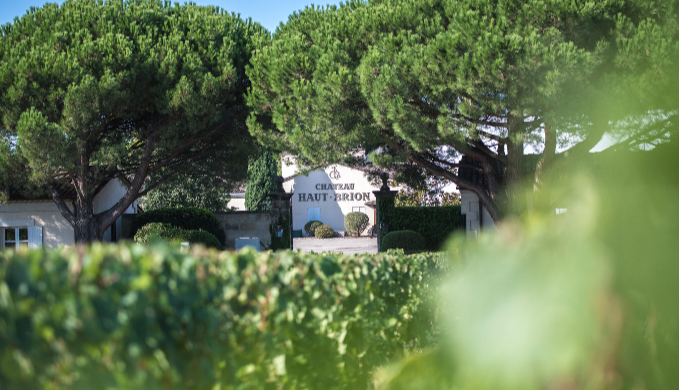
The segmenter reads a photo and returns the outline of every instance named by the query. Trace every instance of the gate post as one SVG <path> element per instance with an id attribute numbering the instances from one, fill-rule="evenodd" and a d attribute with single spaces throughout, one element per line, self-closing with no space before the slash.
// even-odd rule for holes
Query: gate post
<path id="1" fill-rule="evenodd" d="M 398 192 L 390 190 L 387 181 L 390 176 L 386 173 L 382 173 L 380 177 L 383 183 L 379 191 L 372 191 L 376 199 L 377 219 L 374 224 L 377 228 L 378 252 L 382 252 L 382 247 L 381 242 L 382 236 L 388 232 L 389 218 L 395 206 L 395 197 Z"/>
<path id="2" fill-rule="evenodd" d="M 291 199 L 294 193 L 286 193 L 282 185 L 284 181 L 283 177 L 279 176 L 276 177 L 277 191 L 268 195 L 272 203 L 272 213 L 274 218 L 278 220 L 279 224 L 284 222 L 287 216 L 289 216 L 289 221 L 288 232 L 290 245 L 289 249 L 293 249 L 292 224 L 292 220 L 293 216 L 292 211 L 292 204 Z"/>

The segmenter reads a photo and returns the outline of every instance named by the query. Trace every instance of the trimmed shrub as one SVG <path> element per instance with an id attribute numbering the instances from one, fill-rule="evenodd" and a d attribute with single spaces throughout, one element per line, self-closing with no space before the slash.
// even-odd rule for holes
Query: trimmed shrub
<path id="1" fill-rule="evenodd" d="M 272 388 L 272 380 L 295 389 L 366 389 L 377 369 L 406 356 L 410 350 L 429 350 L 437 341 L 430 336 L 438 333 L 432 324 L 436 323 L 437 284 L 445 274 L 446 261 L 438 255 L 422 254 L 408 256 L 396 253 L 346 256 L 335 254 L 314 255 L 284 251 L 271 253 L 195 251 L 186 255 L 159 243 L 150 248 L 129 244 L 107 245 L 96 244 L 87 248 L 68 248 L 61 250 L 0 251 L 0 356 L 0 388 L 5 389 L 161 389 Z"/>
<path id="2" fill-rule="evenodd" d="M 315 228 L 315 233 L 314 233 L 316 238 L 330 238 L 334 236 L 335 234 L 334 230 L 328 225 L 324 224 L 323 224 Z"/>
<path id="3" fill-rule="evenodd" d="M 386 251 L 390 249 L 402 249 L 406 252 L 415 251 L 421 251 L 425 250 L 427 246 L 425 238 L 420 234 L 411 230 L 404 230 L 391 232 L 382 237 L 381 246 L 381 250 Z"/>
<path id="4" fill-rule="evenodd" d="M 157 223 L 151 223 L 141 227 L 134 237 L 134 241 L 140 244 L 148 245 L 156 239 L 162 239 L 173 243 L 180 242 L 188 242 L 192 244 L 201 244 L 209 248 L 215 248 L 223 251 L 223 246 L 212 233 L 202 230 L 186 230 L 175 227 L 169 224 Z"/>
<path id="5" fill-rule="evenodd" d="M 184 234 L 185 230 L 171 225 L 167 223 L 159 223 L 155 222 L 144 225 L 140 228 L 134 236 L 134 241 L 143 245 L 148 245 L 155 239 L 173 240 L 182 238 Z"/>
<path id="6" fill-rule="evenodd" d="M 226 240 L 225 234 L 216 216 L 211 212 L 207 210 L 193 207 L 184 207 L 182 208 L 162 208 L 142 213 L 136 216 L 133 221 L 131 228 L 131 235 L 134 237 L 139 229 L 146 224 L 154 222 L 167 223 L 185 230 L 204 230 L 214 235 L 220 243 L 225 244 Z"/>
<path id="7" fill-rule="evenodd" d="M 304 226 L 304 229 L 307 234 L 311 236 L 315 236 L 315 229 L 319 226 L 323 225 L 323 223 L 319 221 L 311 221 L 307 222 Z"/>
<path id="8" fill-rule="evenodd" d="M 345 228 L 351 236 L 360 236 L 364 230 L 365 231 L 369 224 L 369 218 L 367 214 L 360 212 L 351 212 L 346 215 L 344 220 L 344 224 Z"/>
<path id="9" fill-rule="evenodd" d="M 187 241 L 192 244 L 201 244 L 209 248 L 214 248 L 219 250 L 223 250 L 224 248 L 217 238 L 212 234 L 204 230 L 185 230 L 183 240 Z"/>

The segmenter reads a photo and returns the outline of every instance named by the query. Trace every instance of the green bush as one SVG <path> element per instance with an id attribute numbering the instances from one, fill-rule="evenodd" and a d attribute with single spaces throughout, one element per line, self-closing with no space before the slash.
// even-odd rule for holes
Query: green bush
<path id="1" fill-rule="evenodd" d="M 367 214 L 360 212 L 351 212 L 346 215 L 344 220 L 344 224 L 345 228 L 351 236 L 360 236 L 363 231 L 365 231 L 369 224 L 369 218 Z"/>
<path id="2" fill-rule="evenodd" d="M 214 235 L 220 243 L 225 244 L 226 240 L 225 234 L 216 216 L 211 212 L 207 210 L 193 207 L 184 207 L 180 208 L 162 208 L 142 213 L 136 216 L 133 221 L 130 234 L 134 237 L 139 229 L 146 224 L 154 222 L 167 223 L 185 230 L 204 230 Z"/>
<path id="3" fill-rule="evenodd" d="M 212 234 L 204 230 L 185 230 L 184 241 L 187 241 L 192 244 L 201 244 L 209 248 L 214 248 L 219 250 L 223 250 L 224 248 L 217 238 Z"/>
<path id="4" fill-rule="evenodd" d="M 402 249 L 407 252 L 414 251 L 421 251 L 425 250 L 427 246 L 425 238 L 420 234 L 411 230 L 403 230 L 401 231 L 396 231 L 390 232 L 382 237 L 381 242 L 381 250 L 386 251 L 390 249 Z"/>
<path id="5" fill-rule="evenodd" d="M 0 388 L 9 390 L 68 389 L 267 389 L 276 384 L 285 388 L 310 389 L 363 389 L 371 387 L 374 370 L 405 356 L 408 351 L 429 349 L 434 319 L 437 280 L 444 275 L 445 262 L 437 255 L 386 254 L 345 256 L 334 254 L 312 255 L 288 251 L 257 253 L 253 251 L 230 252 L 198 251 L 184 255 L 163 244 L 152 244 L 151 248 L 130 244 L 108 245 L 96 244 L 86 249 L 0 251 Z"/>
<path id="6" fill-rule="evenodd" d="M 315 236 L 315 229 L 319 226 L 323 225 L 323 223 L 319 221 L 311 221 L 307 222 L 304 226 L 304 229 L 307 234 L 311 236 Z"/>
<path id="7" fill-rule="evenodd" d="M 441 250 L 446 241 L 455 230 L 464 229 L 462 219 L 461 206 L 443 206 L 427 207 L 423 206 L 407 207 L 394 207 L 394 197 L 387 197 L 378 199 L 379 205 L 379 218 L 381 222 L 383 217 L 388 226 L 389 231 L 411 230 L 420 234 L 425 237 L 426 245 L 426 250 L 435 251 Z"/>
<path id="8" fill-rule="evenodd" d="M 314 234 L 316 238 L 329 238 L 333 237 L 335 233 L 333 229 L 328 225 L 324 224 L 321 225 L 317 227 L 316 226 L 315 232 Z"/>
<path id="9" fill-rule="evenodd" d="M 141 227 L 134 237 L 134 241 L 140 244 L 147 245 L 154 241 L 154 237 L 173 242 L 188 242 L 192 244 L 201 244 L 209 248 L 215 248 L 223 251 L 223 246 L 212 233 L 202 230 L 186 230 L 175 227 L 169 224 L 157 223 L 151 223 Z"/>
<path id="10" fill-rule="evenodd" d="M 153 222 L 155 223 L 150 223 L 143 226 L 138 230 L 134 236 L 134 241 L 143 245 L 148 245 L 155 239 L 164 239 L 169 241 L 182 238 L 185 230 L 171 225 L 167 223 L 161 223 Z"/>

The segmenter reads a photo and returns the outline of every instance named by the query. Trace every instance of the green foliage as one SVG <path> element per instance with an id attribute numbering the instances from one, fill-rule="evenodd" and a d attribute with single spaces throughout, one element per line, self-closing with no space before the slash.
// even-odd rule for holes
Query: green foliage
<path id="1" fill-rule="evenodd" d="M 203 230 L 186 230 L 179 228 L 167 223 L 150 223 L 141 227 L 134 236 L 134 241 L 140 244 L 148 245 L 156 240 L 161 239 L 169 241 L 174 244 L 182 242 L 188 242 L 191 244 L 201 244 L 209 248 L 215 248 L 219 250 L 223 250 L 223 246 L 214 235 Z"/>
<path id="2" fill-rule="evenodd" d="M 611 118 L 615 111 L 637 115 L 642 122 L 649 115 L 648 106 L 664 117 L 677 109 L 663 98 L 679 88 L 674 69 L 679 61 L 679 8 L 674 1 L 614 0 L 610 1 L 512 0 L 485 1 L 469 0 L 381 0 L 346 2 L 337 7 L 310 7 L 291 16 L 253 55 L 248 73 L 253 86 L 247 97 L 252 113 L 248 121 L 249 131 L 263 143 L 304 156 L 318 165 L 328 165 L 354 155 L 357 147 L 369 152 L 380 146 L 381 152 L 370 154 L 376 163 L 388 165 L 407 160 L 476 193 L 497 222 L 507 214 L 520 214 L 527 206 L 516 201 L 527 197 L 515 191 L 525 180 L 535 182 L 536 197 L 543 184 L 542 175 L 558 161 L 582 159 L 605 133 L 616 130 Z M 487 185 L 458 174 L 460 153 L 475 161 Z M 602 105 L 608 97 L 632 91 L 642 104 Z M 667 133 L 659 132 L 648 138 L 644 129 L 626 126 L 623 137 L 664 139 Z M 541 154 L 537 162 L 523 155 L 527 144 Z M 570 148 L 572 152 L 555 157 L 557 152 Z"/>
<path id="3" fill-rule="evenodd" d="M 281 237 L 277 237 L 276 230 L 272 224 L 269 228 L 271 236 L 271 243 L 268 249 L 274 250 L 289 249 L 292 247 L 291 238 L 291 214 L 287 214 L 285 218 L 282 219 L 281 226 L 283 230 Z"/>
<path id="4" fill-rule="evenodd" d="M 211 233 L 204 230 L 185 230 L 184 233 L 183 239 L 191 243 L 201 244 L 208 248 L 214 248 L 220 250 L 224 250 L 223 244 Z"/>
<path id="5" fill-rule="evenodd" d="M 187 230 L 204 230 L 215 236 L 220 243 L 224 244 L 226 240 L 225 234 L 216 216 L 211 212 L 207 210 L 193 207 L 183 207 L 181 208 L 163 208 L 145 212 L 136 216 L 133 221 L 131 228 L 131 235 L 135 236 L 138 230 L 144 225 L 155 222 L 164 223 Z"/>
<path id="6" fill-rule="evenodd" d="M 270 203 L 269 194 L 277 192 L 277 185 L 275 181 L 278 170 L 278 163 L 271 152 L 264 149 L 259 157 L 251 159 L 248 166 L 248 177 L 245 198 L 245 206 L 247 210 L 251 211 L 271 209 Z"/>
<path id="7" fill-rule="evenodd" d="M 164 239 L 170 241 L 182 238 L 185 230 L 167 223 L 152 222 L 141 226 L 133 236 L 134 241 L 143 245 L 148 245 L 157 239 Z"/>
<path id="8" fill-rule="evenodd" d="M 599 390 L 644 388 L 649 389 L 672 389 L 679 380 L 679 302 L 678 275 L 679 187 L 679 145 L 675 137 L 679 130 L 679 122 L 674 117 L 668 128 L 674 141 L 649 146 L 647 151 L 625 152 L 614 148 L 590 156 L 580 164 L 566 168 L 550 181 L 549 191 L 564 195 L 564 189 L 578 188 L 555 202 L 567 212 L 557 215 L 534 211 L 524 219 L 508 221 L 492 234 L 482 232 L 474 239 L 459 238 L 448 246 L 450 260 L 459 264 L 441 290 L 441 332 L 446 335 L 435 352 L 411 355 L 398 364 L 388 366 L 376 376 L 377 389 L 449 389 L 504 390 L 566 388 Z M 633 93 L 629 99 L 638 102 Z M 641 204 L 645 207 L 628 207 Z"/>
<path id="9" fill-rule="evenodd" d="M 311 255 L 287 251 L 262 253 L 247 250 L 237 253 L 197 250 L 185 255 L 160 244 L 148 248 L 132 244 L 96 245 L 88 248 L 0 253 L 0 387 L 10 390 L 119 388 L 124 389 L 266 389 L 273 385 L 301 389 L 360 389 L 372 387 L 371 374 L 380 366 L 404 356 L 407 351 L 428 348 L 435 312 L 436 282 L 444 273 L 446 265 L 439 255 L 382 254 L 374 256 Z"/>
<path id="10" fill-rule="evenodd" d="M 315 229 L 319 226 L 323 225 L 323 223 L 319 221 L 308 221 L 304 226 L 304 230 L 308 235 L 313 236 L 315 235 Z"/>
<path id="11" fill-rule="evenodd" d="M 203 175 L 193 175 L 181 177 L 161 185 L 139 200 L 139 204 L 144 210 L 149 211 L 162 208 L 196 207 L 206 209 L 214 212 L 227 210 L 230 197 L 229 193 L 233 186 L 225 183 L 222 177 Z"/>
<path id="12" fill-rule="evenodd" d="M 324 224 L 320 224 L 322 225 L 316 227 L 314 232 L 314 236 L 317 238 L 329 238 L 334 237 L 335 233 L 333 229 L 328 225 Z"/>
<path id="13" fill-rule="evenodd" d="M 411 230 L 401 230 L 397 231 L 393 231 L 388 233 L 381 238 L 381 251 L 386 251 L 392 249 L 401 249 L 407 252 L 413 252 L 422 251 L 427 248 L 427 243 L 424 237 L 420 234 Z"/>
<path id="14" fill-rule="evenodd" d="M 378 199 L 379 205 L 379 216 L 380 222 L 384 219 L 388 227 L 388 232 L 392 232 L 402 230 L 412 230 L 422 235 L 426 241 L 426 249 L 434 251 L 441 250 L 445 242 L 453 232 L 459 229 L 464 229 L 462 222 L 461 206 L 457 205 L 453 206 L 423 207 L 418 206 L 414 207 L 395 207 L 395 197 L 384 197 Z"/>
<path id="15" fill-rule="evenodd" d="M 61 185 L 77 188 L 76 210 L 60 207 L 63 217 L 75 226 L 78 241 L 101 239 L 102 234 L 137 197 L 142 189 L 170 176 L 187 173 L 201 166 L 225 166 L 242 164 L 253 148 L 244 122 L 248 114 L 243 95 L 250 85 L 245 73 L 254 41 L 267 34 L 261 26 L 219 9 L 188 4 L 176 6 L 161 0 L 135 1 L 116 1 L 66 0 L 60 5 L 49 3 L 1 27 L 0 52 L 0 127 L 17 141 L 17 158 L 24 164 L 23 177 L 44 186 Z M 94 218 L 92 198 L 108 181 L 122 175 L 132 181 L 127 198 Z M 158 173 L 148 181 L 149 172 Z"/>
<path id="16" fill-rule="evenodd" d="M 363 231 L 365 231 L 369 224 L 369 218 L 367 214 L 360 212 L 351 212 L 346 215 L 344 219 L 344 224 L 345 228 L 351 236 L 360 236 Z"/>

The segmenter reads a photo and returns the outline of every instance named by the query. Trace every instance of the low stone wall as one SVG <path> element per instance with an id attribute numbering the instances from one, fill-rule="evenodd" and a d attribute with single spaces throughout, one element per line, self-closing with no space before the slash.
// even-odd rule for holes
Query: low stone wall
<path id="1" fill-rule="evenodd" d="M 242 237 L 257 237 L 263 245 L 261 249 L 263 250 L 271 244 L 271 237 L 269 227 L 272 223 L 274 219 L 272 212 L 268 211 L 235 211 L 231 212 L 219 212 L 215 214 L 226 234 L 226 246 L 229 248 L 235 248 L 235 239 Z"/>

